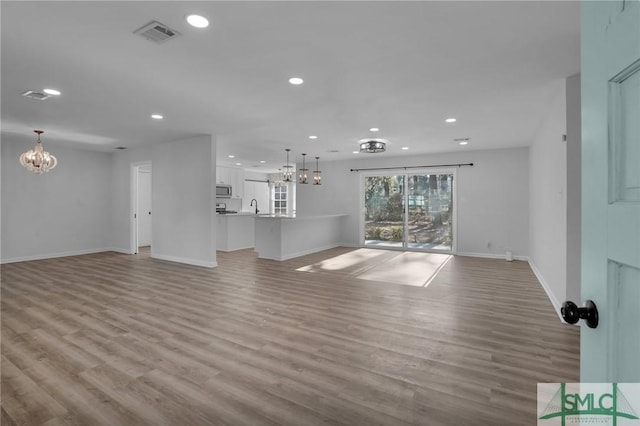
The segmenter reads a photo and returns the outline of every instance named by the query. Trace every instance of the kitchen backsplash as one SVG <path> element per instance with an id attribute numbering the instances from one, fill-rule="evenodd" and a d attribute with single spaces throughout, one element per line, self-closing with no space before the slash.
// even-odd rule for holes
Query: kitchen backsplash
<path id="1" fill-rule="evenodd" d="M 220 198 L 216 198 L 216 204 L 225 204 L 227 210 L 240 211 L 242 211 L 242 199 Z"/>

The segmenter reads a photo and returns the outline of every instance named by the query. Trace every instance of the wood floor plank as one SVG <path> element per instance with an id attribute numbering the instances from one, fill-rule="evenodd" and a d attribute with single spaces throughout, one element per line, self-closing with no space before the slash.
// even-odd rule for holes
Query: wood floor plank
<path id="1" fill-rule="evenodd" d="M 98 425 L 320 425 L 491 425 L 536 424 L 536 383 L 548 381 L 571 382 L 579 379 L 579 328 L 561 324 L 541 286 L 526 262 L 453 256 L 425 288 L 386 282 L 399 252 L 337 248 L 282 262 L 258 259 L 254 251 L 218 252 L 218 268 L 210 269 L 151 259 L 147 250 L 138 255 L 105 253 L 2 265 L 1 301 L 2 311 L 2 424 L 59 426 Z M 535 323 L 514 306 L 524 306 L 538 315 Z M 426 258 L 427 254 L 410 254 L 412 264 Z"/>

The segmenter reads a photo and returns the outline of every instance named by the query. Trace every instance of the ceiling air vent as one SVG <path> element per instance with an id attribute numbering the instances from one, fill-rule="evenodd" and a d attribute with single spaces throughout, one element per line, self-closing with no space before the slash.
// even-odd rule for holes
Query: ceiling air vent
<path id="1" fill-rule="evenodd" d="M 157 21 L 151 21 L 151 22 L 142 27 L 133 33 L 136 34 L 156 43 L 162 43 L 169 39 L 175 38 L 176 36 L 181 35 L 176 31 L 171 29 L 165 25 Z"/>
<path id="2" fill-rule="evenodd" d="M 39 92 L 30 90 L 23 92 L 21 95 L 28 98 L 38 100 L 45 100 L 49 98 L 50 96 L 44 93 Z"/>

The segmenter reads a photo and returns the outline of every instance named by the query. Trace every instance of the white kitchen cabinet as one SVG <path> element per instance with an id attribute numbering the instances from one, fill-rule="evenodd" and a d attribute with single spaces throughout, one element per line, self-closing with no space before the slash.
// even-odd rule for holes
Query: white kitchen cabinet
<path id="1" fill-rule="evenodd" d="M 216 184 L 232 185 L 232 198 L 237 199 L 243 198 L 244 188 L 244 169 L 217 165 L 216 168 Z"/>
<path id="2" fill-rule="evenodd" d="M 216 183 L 219 184 L 231 184 L 230 179 L 230 168 L 228 167 L 217 165 L 216 168 Z"/>
<path id="3" fill-rule="evenodd" d="M 242 199 L 244 192 L 244 169 L 238 168 L 230 168 L 230 183 L 232 186 L 232 198 Z"/>

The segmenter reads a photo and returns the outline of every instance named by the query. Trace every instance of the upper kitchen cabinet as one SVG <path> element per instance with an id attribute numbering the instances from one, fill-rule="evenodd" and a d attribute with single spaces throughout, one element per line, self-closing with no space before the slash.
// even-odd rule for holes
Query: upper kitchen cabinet
<path id="1" fill-rule="evenodd" d="M 244 190 L 244 169 L 239 168 L 216 165 L 216 183 L 219 184 L 232 185 L 232 198 L 242 198 Z"/>
<path id="2" fill-rule="evenodd" d="M 244 179 L 245 181 L 244 173 L 244 169 L 236 168 L 230 168 L 230 183 L 232 186 L 232 198 L 243 198 L 244 192 Z"/>
<path id="3" fill-rule="evenodd" d="M 228 167 L 217 165 L 216 170 L 216 183 L 219 184 L 227 184 L 227 185 L 231 184 L 230 179 L 230 168 Z"/>

